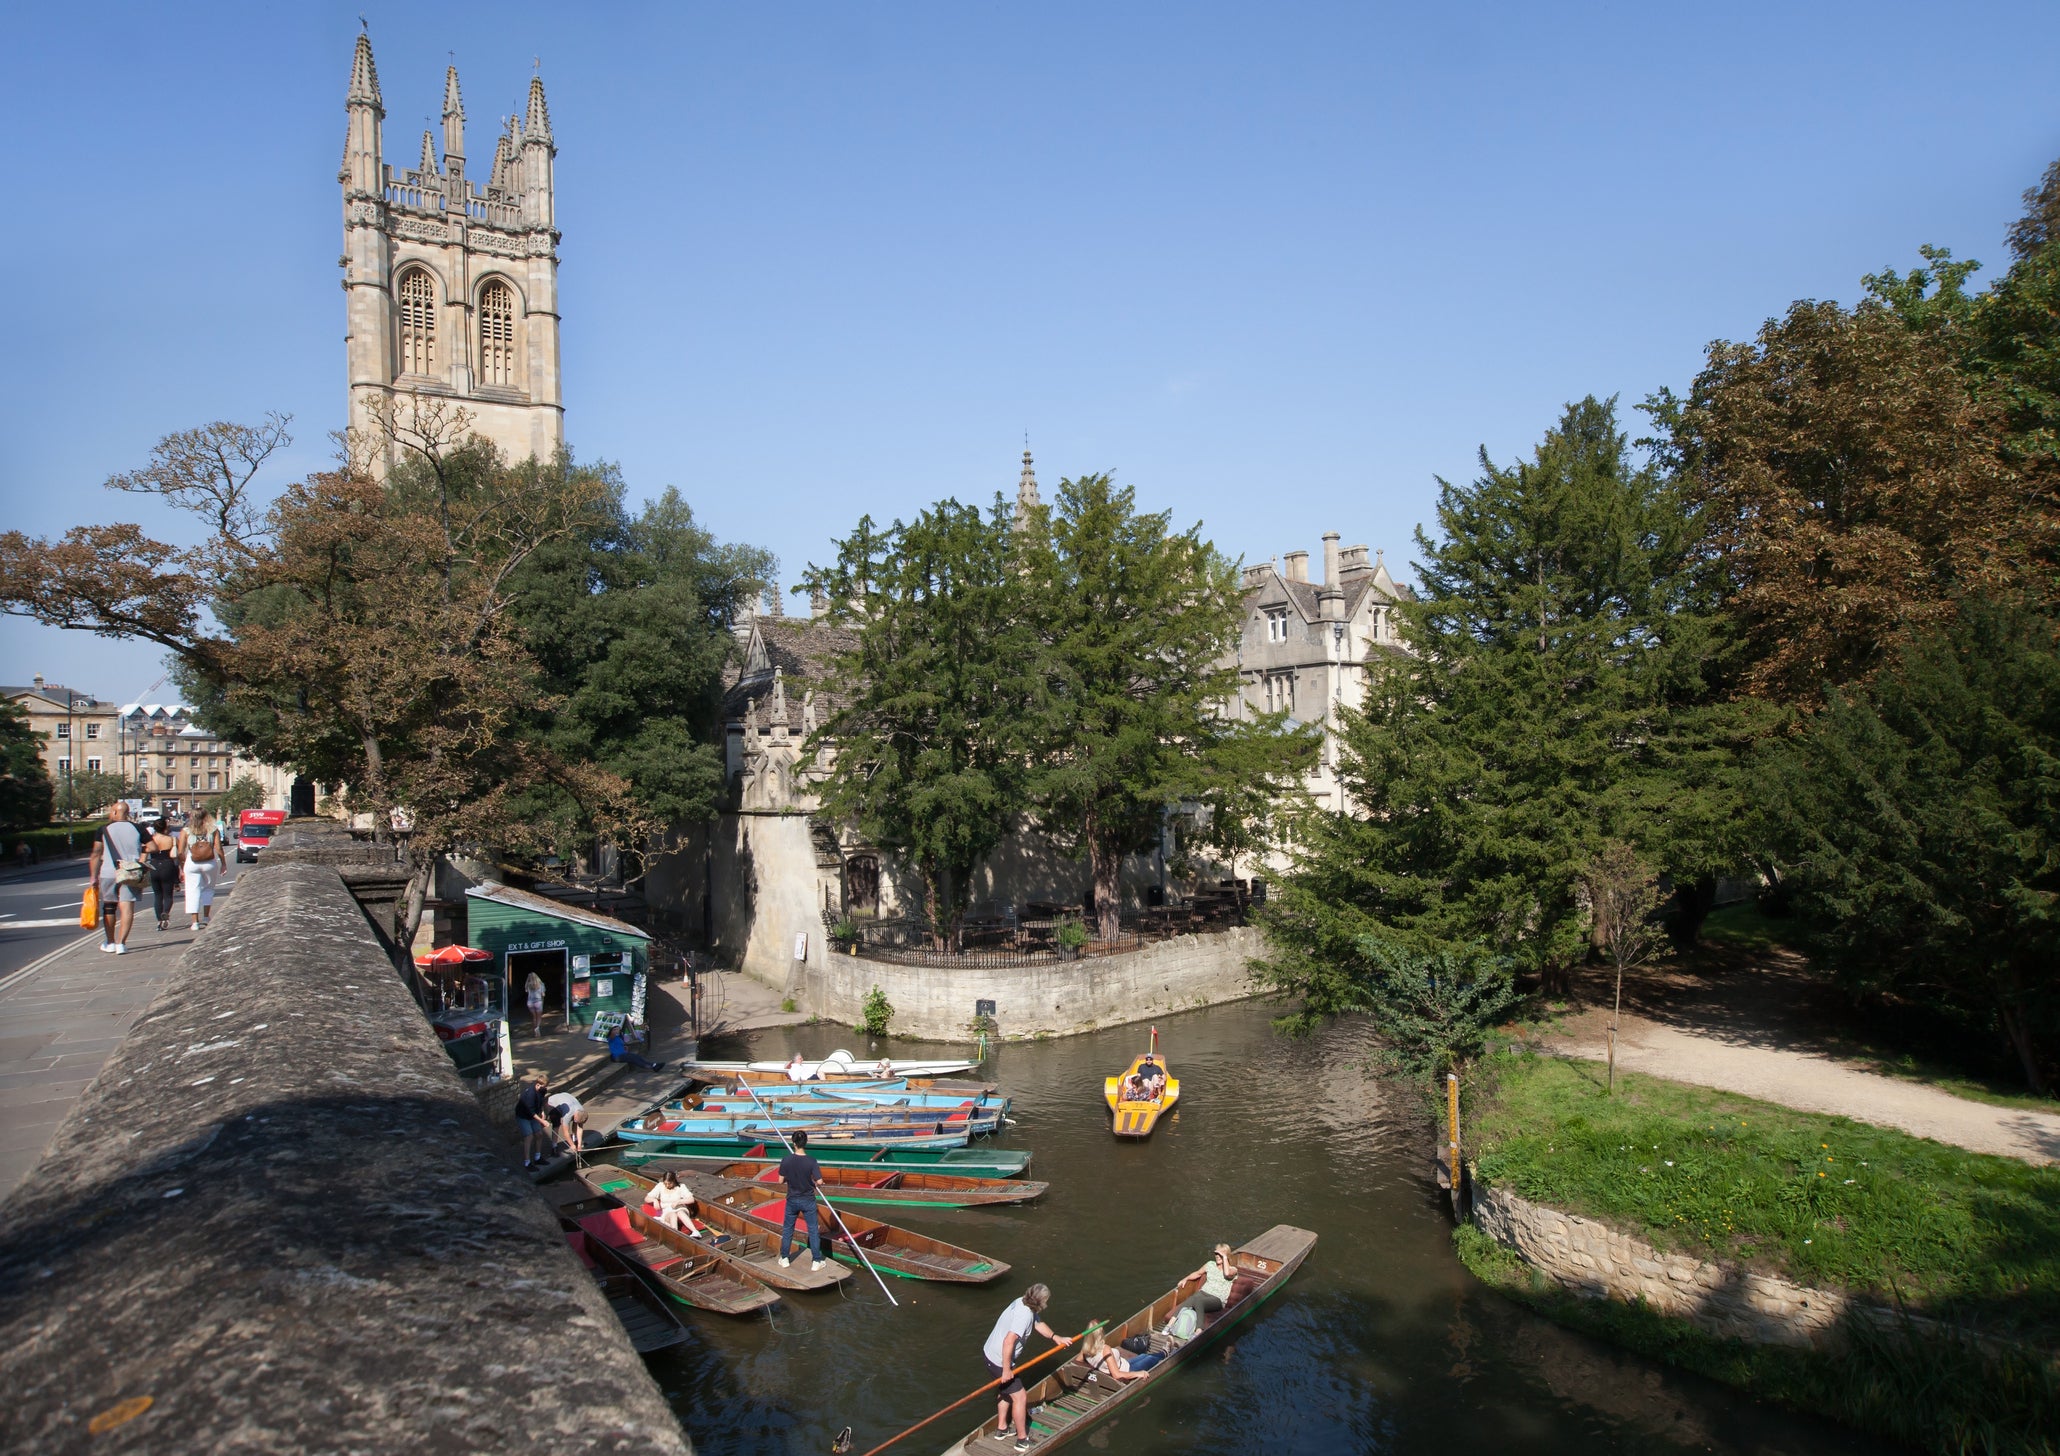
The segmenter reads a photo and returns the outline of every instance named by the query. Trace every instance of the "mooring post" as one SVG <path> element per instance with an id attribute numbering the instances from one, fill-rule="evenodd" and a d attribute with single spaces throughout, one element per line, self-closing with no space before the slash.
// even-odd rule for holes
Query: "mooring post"
<path id="1" fill-rule="evenodd" d="M 1447 1075 L 1448 1131 L 1447 1164 L 1453 1215 L 1456 1221 L 1463 1216 L 1461 1182 L 1459 1110 L 1459 1080 L 1455 1072 Z"/>

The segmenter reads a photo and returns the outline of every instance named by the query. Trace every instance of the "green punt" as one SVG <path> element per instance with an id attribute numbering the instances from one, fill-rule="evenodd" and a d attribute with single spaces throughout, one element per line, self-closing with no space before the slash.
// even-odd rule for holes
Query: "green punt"
<path id="1" fill-rule="evenodd" d="M 864 1165 L 885 1168 L 906 1168 L 983 1177 L 1020 1178 L 1032 1161 L 1031 1152 L 983 1148 L 923 1149 L 890 1147 L 877 1149 L 841 1147 L 825 1143 L 811 1146 L 808 1152 L 824 1165 Z M 644 1140 L 619 1157 L 623 1166 L 636 1167 L 654 1159 L 719 1157 L 732 1160 L 784 1156 L 785 1149 L 776 1143 L 733 1137 Z"/>

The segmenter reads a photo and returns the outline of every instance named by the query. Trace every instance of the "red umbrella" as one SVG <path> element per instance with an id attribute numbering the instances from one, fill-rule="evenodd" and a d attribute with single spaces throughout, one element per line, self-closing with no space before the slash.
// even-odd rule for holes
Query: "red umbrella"
<path id="1" fill-rule="evenodd" d="M 457 945 L 449 945 L 430 952 L 419 953 L 414 957 L 416 965 L 424 967 L 455 967 L 470 963 L 484 962 L 492 959 L 491 953 L 480 949 Z"/>

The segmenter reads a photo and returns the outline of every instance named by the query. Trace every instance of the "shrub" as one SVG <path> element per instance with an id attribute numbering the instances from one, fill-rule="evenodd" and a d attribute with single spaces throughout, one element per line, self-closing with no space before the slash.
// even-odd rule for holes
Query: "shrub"
<path id="1" fill-rule="evenodd" d="M 863 1004 L 862 1013 L 863 1019 L 858 1029 L 873 1037 L 883 1037 L 887 1035 L 894 1009 L 883 991 L 876 984 L 870 991 Z"/>

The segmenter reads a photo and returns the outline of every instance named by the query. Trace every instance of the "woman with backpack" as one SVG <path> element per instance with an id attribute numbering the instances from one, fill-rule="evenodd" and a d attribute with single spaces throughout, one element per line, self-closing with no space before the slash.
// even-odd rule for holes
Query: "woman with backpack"
<path id="1" fill-rule="evenodd" d="M 185 910 L 189 917 L 189 929 L 196 931 L 211 922 L 211 911 L 214 895 L 214 881 L 221 861 L 221 835 L 213 815 L 205 809 L 197 809 L 182 834 L 185 877 Z"/>

